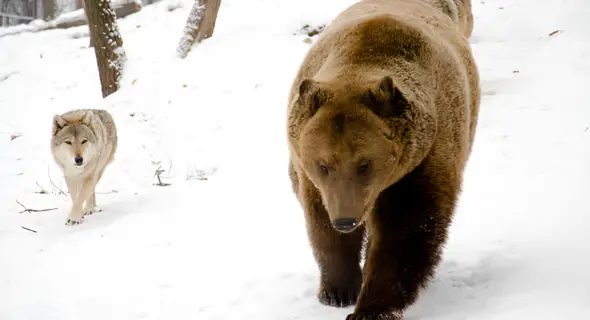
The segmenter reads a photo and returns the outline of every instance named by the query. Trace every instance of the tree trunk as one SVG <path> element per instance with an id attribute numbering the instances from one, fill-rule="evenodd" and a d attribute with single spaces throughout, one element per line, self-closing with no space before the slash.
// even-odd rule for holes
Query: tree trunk
<path id="1" fill-rule="evenodd" d="M 221 0 L 196 0 L 187 19 L 180 42 L 177 49 L 177 54 L 182 58 L 186 58 L 194 43 L 198 43 L 205 39 L 210 38 L 213 34 Z"/>
<path id="2" fill-rule="evenodd" d="M 78 9 L 83 9 L 84 7 L 84 0 L 75 0 L 75 4 L 76 4 L 75 8 Z"/>
<path id="3" fill-rule="evenodd" d="M 55 18 L 56 8 L 56 1 L 54 0 L 42 0 L 43 8 L 43 17 L 46 22 Z"/>
<path id="4" fill-rule="evenodd" d="M 126 54 L 123 48 L 123 42 L 117 26 L 115 13 L 111 8 L 109 0 L 85 0 L 85 11 L 90 31 L 90 35 L 93 42 L 102 90 L 103 98 L 118 90 L 121 76 L 126 58 Z"/>

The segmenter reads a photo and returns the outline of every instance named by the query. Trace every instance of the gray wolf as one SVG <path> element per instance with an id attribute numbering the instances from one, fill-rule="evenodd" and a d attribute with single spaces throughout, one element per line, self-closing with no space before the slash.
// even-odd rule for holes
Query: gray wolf
<path id="1" fill-rule="evenodd" d="M 51 144 L 51 150 L 53 158 L 63 173 L 72 202 L 72 206 L 65 225 L 76 225 L 82 223 L 84 216 L 101 211 L 96 202 L 95 187 L 100 180 L 107 166 L 113 161 L 118 142 L 117 131 L 113 118 L 106 110 L 92 109 L 78 109 L 54 116 L 53 121 Z"/>

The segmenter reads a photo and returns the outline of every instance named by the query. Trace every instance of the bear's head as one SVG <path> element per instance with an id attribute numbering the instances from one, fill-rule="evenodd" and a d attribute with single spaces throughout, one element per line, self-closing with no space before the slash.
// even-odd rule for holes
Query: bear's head
<path id="1" fill-rule="evenodd" d="M 297 148 L 300 167 L 318 190 L 334 228 L 341 232 L 351 232 L 363 223 L 373 208 L 381 192 L 400 179 L 407 169 L 405 158 L 412 152 L 412 140 L 420 138 L 408 132 L 413 125 L 407 122 L 407 113 L 411 107 L 399 89 L 395 86 L 391 77 L 385 75 L 363 88 L 356 86 L 335 86 L 331 83 L 307 79 L 303 80 L 299 88 L 299 96 L 296 103 L 300 113 L 300 119 L 306 118 L 297 134 Z"/>

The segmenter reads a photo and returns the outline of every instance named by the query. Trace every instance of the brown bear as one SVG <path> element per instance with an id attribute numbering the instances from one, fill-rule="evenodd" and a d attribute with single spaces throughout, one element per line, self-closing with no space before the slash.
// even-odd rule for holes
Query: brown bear
<path id="1" fill-rule="evenodd" d="M 441 253 L 461 188 L 463 172 L 472 149 L 480 101 L 479 75 L 468 40 L 473 27 L 470 1 L 454 0 L 363 0 L 353 5 L 337 16 L 309 50 L 292 85 L 289 101 L 287 126 L 290 157 L 289 172 L 293 189 L 305 213 L 308 235 L 320 273 L 319 300 L 324 304 L 336 306 L 357 305 L 346 320 L 372 320 L 403 319 L 403 311 L 417 299 L 420 288 L 426 286 L 441 258 Z M 366 261 L 361 271 L 360 263 L 366 234 Z"/>

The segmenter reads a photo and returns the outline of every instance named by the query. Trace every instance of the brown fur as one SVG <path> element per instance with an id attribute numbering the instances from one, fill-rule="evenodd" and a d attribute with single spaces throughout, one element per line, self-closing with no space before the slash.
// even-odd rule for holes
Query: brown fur
<path id="1" fill-rule="evenodd" d="M 452 19 L 453 22 L 458 26 L 459 30 L 465 37 L 470 38 L 473 28 L 473 17 L 471 9 L 471 0 L 421 0 L 430 4 L 441 11 Z"/>
<path id="2" fill-rule="evenodd" d="M 293 188 L 305 212 L 308 234 L 321 275 L 319 298 L 323 304 L 342 306 L 357 304 L 354 312 L 347 320 L 401 319 L 404 310 L 416 300 L 420 287 L 426 285 L 441 257 L 441 252 L 461 187 L 463 171 L 471 151 L 477 121 L 480 99 L 478 72 L 467 39 L 473 27 L 470 2 L 457 0 L 364 0 L 343 11 L 323 33 L 305 57 L 291 88 L 287 123 L 290 155 L 289 173 Z M 343 218 L 356 220 L 359 224 L 350 230 L 339 232 L 332 225 Z M 359 264 L 364 233 L 368 234 L 367 257 L 362 273 Z"/>

